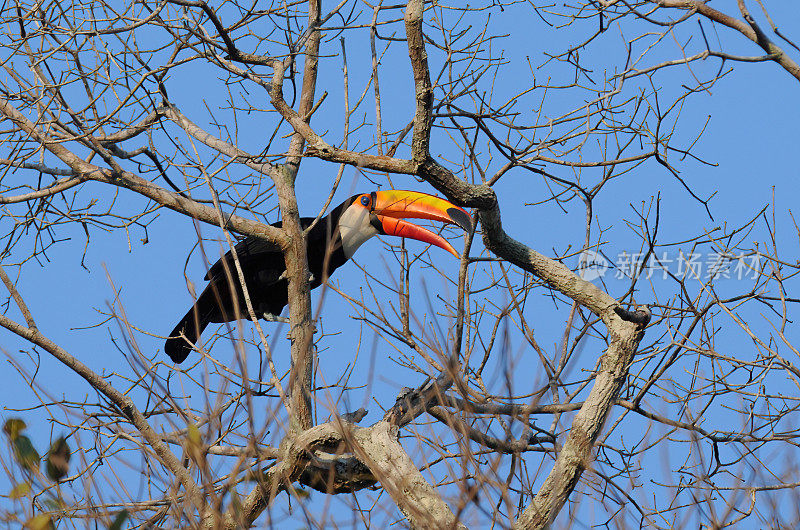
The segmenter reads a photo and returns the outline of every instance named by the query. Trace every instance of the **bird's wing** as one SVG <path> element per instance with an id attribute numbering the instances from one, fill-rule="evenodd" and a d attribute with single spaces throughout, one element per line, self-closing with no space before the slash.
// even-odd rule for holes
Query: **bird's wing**
<path id="1" fill-rule="evenodd" d="M 284 258 L 279 246 L 267 240 L 253 237 L 248 237 L 235 245 L 236 254 L 245 276 L 257 280 L 260 287 L 267 287 L 283 279 L 285 268 Z M 212 265 L 204 279 L 217 281 L 227 280 L 228 274 L 236 275 L 235 266 L 231 252 L 229 250 L 222 258 Z M 309 246 L 315 244 L 317 239 L 321 242 L 325 237 L 326 232 L 322 227 L 326 225 L 323 218 L 308 236 Z M 300 219 L 301 228 L 306 229 L 315 219 L 304 217 Z M 270 226 L 281 228 L 283 223 L 279 221 Z M 226 267 L 223 263 L 227 264 L 228 273 Z"/>
<path id="2" fill-rule="evenodd" d="M 265 283 L 271 283 L 277 281 L 284 268 L 282 252 L 277 245 L 267 240 L 252 237 L 248 237 L 235 245 L 237 257 L 246 275 L 256 273 L 263 273 L 276 276 L 271 282 L 269 278 L 258 278 Z M 228 274 L 236 274 L 232 254 L 229 250 L 222 258 L 212 265 L 205 277 L 206 280 L 213 280 L 217 281 L 226 279 Z"/>

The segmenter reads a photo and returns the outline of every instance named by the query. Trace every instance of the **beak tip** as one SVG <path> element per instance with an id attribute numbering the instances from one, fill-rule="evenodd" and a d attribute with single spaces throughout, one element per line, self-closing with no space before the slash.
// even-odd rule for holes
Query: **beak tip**
<path id="1" fill-rule="evenodd" d="M 448 216 L 452 221 L 463 229 L 467 232 L 469 232 L 473 229 L 473 224 L 471 216 L 461 208 L 453 207 L 449 207 L 446 212 Z"/>

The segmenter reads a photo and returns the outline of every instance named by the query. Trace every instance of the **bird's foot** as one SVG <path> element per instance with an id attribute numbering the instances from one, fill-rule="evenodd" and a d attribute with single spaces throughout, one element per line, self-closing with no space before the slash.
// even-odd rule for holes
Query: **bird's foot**
<path id="1" fill-rule="evenodd" d="M 278 280 L 283 280 L 288 279 L 287 271 L 284 271 L 278 278 Z M 315 279 L 315 275 L 314 277 L 313 273 L 309 273 L 308 281 L 312 283 Z"/>

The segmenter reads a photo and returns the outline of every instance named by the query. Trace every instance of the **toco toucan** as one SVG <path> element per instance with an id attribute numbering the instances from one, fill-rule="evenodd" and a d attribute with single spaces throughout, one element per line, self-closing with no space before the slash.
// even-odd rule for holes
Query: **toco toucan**
<path id="1" fill-rule="evenodd" d="M 458 253 L 445 239 L 428 230 L 403 220 L 405 218 L 421 218 L 455 224 L 468 231 L 472 229 L 472 219 L 466 211 L 441 198 L 418 192 L 394 190 L 386 190 L 352 196 L 323 217 L 306 235 L 307 260 L 310 274 L 310 288 L 316 288 L 336 269 L 345 263 L 365 241 L 376 235 L 389 235 L 415 239 L 440 247 L 457 257 Z M 232 255 L 228 252 L 210 268 L 205 277 L 209 282 L 194 304 L 174 328 L 165 344 L 165 351 L 174 362 L 180 363 L 186 358 L 208 324 L 231 321 L 248 314 Z M 274 243 L 254 237 L 247 237 L 236 245 L 235 249 L 255 313 L 260 317 L 271 320 L 278 316 L 288 301 L 288 281 L 283 253 Z M 311 225 L 315 218 L 301 218 L 301 226 L 305 229 Z M 280 227 L 280 221 L 272 226 Z"/>

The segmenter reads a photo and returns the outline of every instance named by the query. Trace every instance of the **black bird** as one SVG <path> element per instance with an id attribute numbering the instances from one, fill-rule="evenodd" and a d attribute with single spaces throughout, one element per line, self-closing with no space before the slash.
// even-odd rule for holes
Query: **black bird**
<path id="1" fill-rule="evenodd" d="M 311 275 L 310 288 L 316 288 L 339 267 L 345 263 L 365 241 L 376 235 L 389 235 L 416 239 L 443 248 L 455 256 L 460 256 L 445 239 L 428 230 L 403 220 L 403 218 L 420 218 L 455 224 L 468 231 L 472 229 L 472 220 L 467 212 L 443 199 L 423 193 L 397 190 L 386 190 L 352 196 L 334 209 L 311 229 L 306 237 L 308 266 Z M 186 359 L 207 324 L 231 321 L 238 317 L 245 318 L 248 314 L 232 255 L 228 253 L 210 268 L 205 278 L 209 283 L 194 304 L 174 328 L 165 344 L 165 351 L 174 362 L 179 363 Z M 263 239 L 248 237 L 234 246 L 255 313 L 266 320 L 274 320 L 288 303 L 288 282 L 283 254 L 277 246 Z M 311 225 L 313 218 L 301 218 L 301 224 L 304 229 Z M 280 227 L 280 221 L 272 226 Z M 327 271 L 322 271 L 327 262 Z"/>

